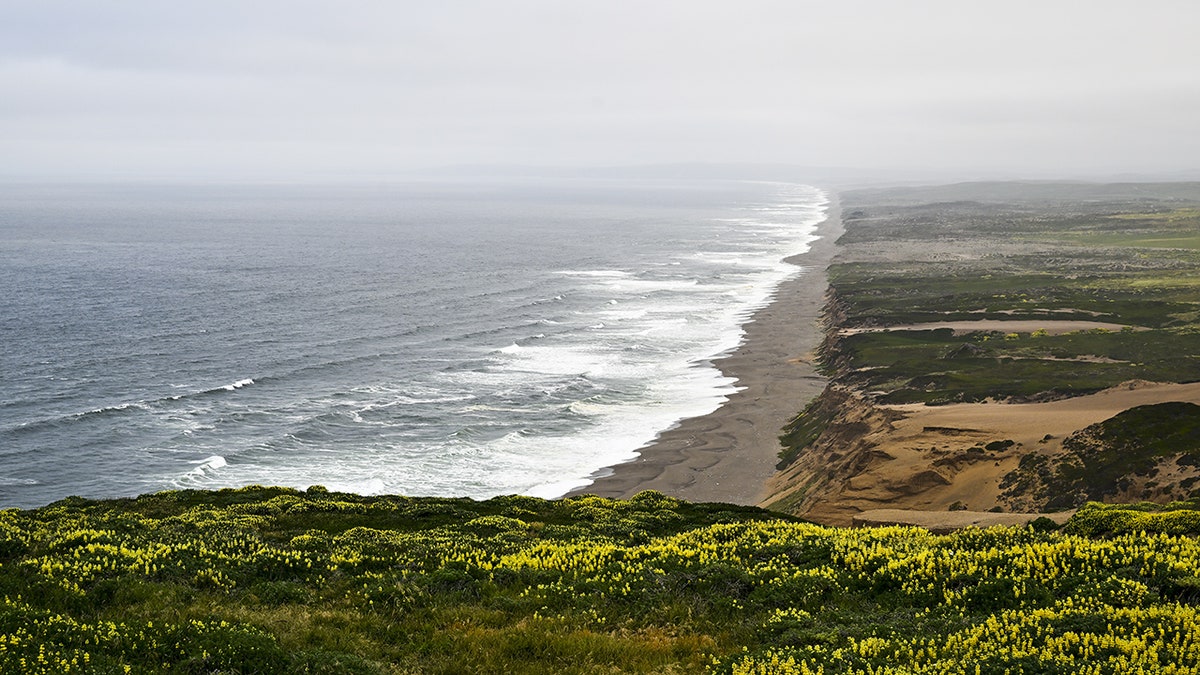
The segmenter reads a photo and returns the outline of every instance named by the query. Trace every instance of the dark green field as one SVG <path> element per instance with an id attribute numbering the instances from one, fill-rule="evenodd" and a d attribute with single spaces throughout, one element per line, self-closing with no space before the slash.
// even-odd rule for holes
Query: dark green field
<path id="1" fill-rule="evenodd" d="M 988 203 L 967 201 L 906 205 L 890 203 L 887 191 L 845 194 L 847 252 L 829 271 L 838 328 L 905 326 L 932 322 L 998 320 L 1029 322 L 1088 321 L 1123 325 L 1127 330 L 1081 330 L 1069 335 L 1038 335 L 1035 331 L 991 332 L 954 336 L 947 331 L 870 332 L 828 341 L 823 354 L 827 373 L 862 390 L 878 392 L 882 402 L 926 402 L 979 401 L 987 398 L 1024 400 L 1090 393 L 1130 379 L 1170 382 L 1200 382 L 1200 209 L 1186 204 L 1173 186 L 1161 190 L 1171 196 L 1153 200 L 1154 190 L 1148 187 L 1141 201 L 1072 201 L 1072 190 L 1039 202 Z M 895 256 L 865 256 L 855 253 L 885 247 L 900 251 Z"/>

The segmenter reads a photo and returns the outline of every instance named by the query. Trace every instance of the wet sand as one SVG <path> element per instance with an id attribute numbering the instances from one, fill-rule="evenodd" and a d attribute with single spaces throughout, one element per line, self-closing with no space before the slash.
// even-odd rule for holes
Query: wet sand
<path id="1" fill-rule="evenodd" d="M 778 440 L 782 427 L 824 389 L 826 382 L 811 365 L 812 353 L 822 338 L 819 320 L 827 287 L 826 269 L 835 252 L 835 242 L 843 231 L 836 195 L 831 193 L 825 221 L 818 226 L 819 239 L 811 244 L 810 251 L 787 259 L 803 271 L 781 285 L 772 303 L 758 311 L 746 326 L 743 345 L 714 364 L 744 388 L 713 413 L 683 421 L 640 450 L 638 459 L 608 469 L 590 485 L 569 493 L 626 498 L 648 488 L 691 501 L 755 505 L 766 497 L 765 483 L 774 473 L 780 447 Z"/>

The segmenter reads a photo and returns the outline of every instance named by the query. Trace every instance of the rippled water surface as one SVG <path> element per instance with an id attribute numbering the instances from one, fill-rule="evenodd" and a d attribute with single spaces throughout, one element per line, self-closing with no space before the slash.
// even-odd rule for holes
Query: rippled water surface
<path id="1" fill-rule="evenodd" d="M 484 497 L 515 492 L 552 497 L 585 483 L 592 472 L 623 460 L 676 420 L 713 411 L 735 387 L 709 361 L 739 343 L 742 324 L 796 268 L 782 259 L 805 250 L 823 213 L 824 195 L 809 186 L 765 183 L 564 181 L 317 187 L 212 187 L 3 186 L 0 196 L 0 506 L 35 506 L 72 494 L 103 497 L 182 487 L 321 484 L 345 491 Z"/>

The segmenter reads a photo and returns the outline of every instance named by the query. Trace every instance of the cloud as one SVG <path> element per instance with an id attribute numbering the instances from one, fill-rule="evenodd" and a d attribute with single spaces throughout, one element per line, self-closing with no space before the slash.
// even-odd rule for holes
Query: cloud
<path id="1" fill-rule="evenodd" d="M 840 2 L 670 0 L 585 2 L 448 0 L 440 3 L 227 2 L 107 2 L 8 2 L 0 11 L 0 152 L 11 158 L 7 174 L 66 175 L 84 165 L 129 175 L 238 175 L 247 171 L 279 176 L 336 171 L 384 173 L 427 165 L 506 162 L 576 165 L 697 161 L 1081 170 L 1172 169 L 1196 166 L 1192 122 L 1200 112 L 1200 48 L 1189 32 L 1200 17 L 1200 7 L 1175 1 L 1066 3 L 847 0 Z"/>

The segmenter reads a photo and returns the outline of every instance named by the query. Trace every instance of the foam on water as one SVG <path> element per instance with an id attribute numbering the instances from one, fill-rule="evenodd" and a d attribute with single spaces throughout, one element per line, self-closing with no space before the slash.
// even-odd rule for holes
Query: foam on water
<path id="1" fill-rule="evenodd" d="M 371 247 L 324 259 L 301 250 L 305 239 L 243 260 L 244 240 L 191 264 L 199 275 L 177 293 L 204 283 L 203 302 L 226 302 L 225 298 L 262 297 L 260 304 L 213 306 L 214 316 L 229 313 L 227 325 L 210 317 L 191 317 L 208 332 L 149 324 L 146 353 L 166 353 L 158 385 L 152 369 L 132 373 L 93 402 L 69 434 L 60 426 L 71 415 L 47 405 L 13 417 L 11 427 L 0 428 L 4 446 L 17 426 L 27 426 L 14 451 L 27 462 L 0 483 L 0 502 L 29 505 L 73 493 L 126 494 L 171 487 L 219 487 L 261 483 L 378 493 L 483 497 L 514 492 L 551 497 L 584 485 L 602 468 L 633 459 L 638 449 L 681 420 L 713 411 L 738 389 L 712 362 L 739 346 L 743 325 L 798 268 L 782 260 L 806 249 L 823 214 L 824 196 L 810 187 L 781 185 L 740 187 L 727 204 L 634 217 L 620 210 L 596 223 L 590 211 L 527 233 L 482 224 L 497 206 L 459 215 L 460 202 L 436 202 L 430 213 L 454 212 L 454 220 L 429 228 L 428 240 L 398 229 L 391 248 L 365 236 Z M 91 466 L 112 466 L 107 475 L 63 480 L 46 453 L 66 443 L 65 451 L 88 456 Z M 535 206 L 506 211 L 510 224 L 537 216 Z M 447 226 L 467 229 L 451 241 L 437 233 Z M 438 248 L 491 236 L 493 240 L 456 249 Z M 343 210 L 331 211 L 329 230 L 337 231 Z M 133 283 L 127 302 L 135 303 L 144 289 Z M 63 408 L 79 395 L 63 386 Z M 172 341 L 200 351 L 171 353 Z M 288 292 L 299 284 L 309 289 L 291 301 Z M 387 219 L 408 203 L 380 211 Z M 341 325 L 346 312 L 354 313 L 356 324 Z M 355 277 L 372 264 L 376 277 Z M 53 368 L 53 360 L 37 359 L 37 368 Z M 262 291 L 277 274 L 278 290 Z M 124 358 L 115 342 L 113 359 Z M 295 267 L 298 258 L 314 267 Z"/>
<path id="2" fill-rule="evenodd" d="M 613 278 L 618 278 L 630 276 L 630 272 L 619 270 L 561 270 L 557 273 L 565 276 L 588 277 Z"/>
<path id="3" fill-rule="evenodd" d="M 374 450 L 377 461 L 339 462 L 338 474 L 348 484 L 411 494 L 469 494 L 480 497 L 515 491 L 548 498 L 585 485 L 600 468 L 635 458 L 636 450 L 682 419 L 713 412 L 738 386 L 712 365 L 712 360 L 737 348 L 743 337 L 741 322 L 770 301 L 779 283 L 798 271 L 781 258 L 804 251 L 822 211 L 812 209 L 795 222 L 761 223 L 744 218 L 730 224 L 761 234 L 776 233 L 776 241 L 721 242 L 725 249 L 678 254 L 682 268 L 669 275 L 634 269 L 558 270 L 557 275 L 580 280 L 570 295 L 577 300 L 570 314 L 553 314 L 539 319 L 569 328 L 554 335 L 534 334 L 491 349 L 472 370 L 443 372 L 440 387 L 473 387 L 491 404 L 472 399 L 452 413 L 477 422 L 418 449 L 405 444 Z M 711 268 L 710 276 L 696 276 L 689 261 Z M 791 210 L 769 209 L 775 219 Z M 448 398 L 428 400 L 444 405 L 456 402 Z M 295 485 L 306 481 L 296 469 Z"/>

